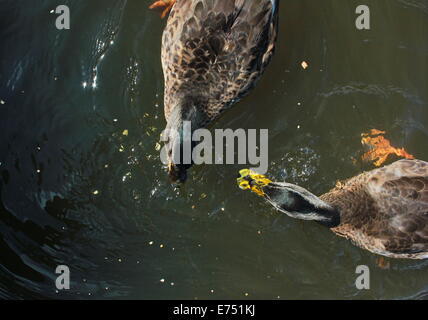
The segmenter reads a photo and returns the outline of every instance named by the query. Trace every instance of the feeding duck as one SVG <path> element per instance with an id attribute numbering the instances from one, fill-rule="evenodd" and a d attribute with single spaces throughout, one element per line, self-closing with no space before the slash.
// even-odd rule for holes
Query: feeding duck
<path id="1" fill-rule="evenodd" d="M 334 189 L 318 197 L 301 187 L 287 183 L 272 182 L 264 176 L 249 170 L 242 170 L 238 179 L 239 186 L 243 189 L 249 189 L 262 196 L 277 209 L 291 217 L 306 220 L 313 220 L 329 228 L 338 235 L 349 239 L 357 245 L 376 254 L 394 258 L 424 259 L 428 258 L 428 163 L 420 160 L 400 160 L 382 168 L 372 170 L 361 174 L 336 185 Z"/>
<path id="2" fill-rule="evenodd" d="M 270 61 L 273 54 L 277 32 L 278 16 L 278 0 L 260 0 L 256 1 L 238 0 L 160 0 L 152 6 L 164 5 L 171 10 L 162 39 L 162 63 L 165 81 L 164 102 L 164 110 L 167 123 L 164 140 L 169 141 L 165 144 L 170 178 L 174 181 L 185 182 L 187 170 L 192 164 L 182 164 L 184 122 L 190 122 L 192 131 L 205 127 L 214 121 L 253 88 Z M 174 155 L 176 150 L 180 151 L 180 162 Z M 192 150 L 186 150 L 190 155 Z"/>

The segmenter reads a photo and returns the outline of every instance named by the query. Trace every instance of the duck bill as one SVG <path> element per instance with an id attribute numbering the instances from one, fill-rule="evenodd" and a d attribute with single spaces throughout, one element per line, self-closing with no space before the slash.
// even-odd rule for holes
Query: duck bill
<path id="1" fill-rule="evenodd" d="M 266 196 L 264 188 L 273 182 L 267 178 L 263 175 L 259 174 L 252 170 L 248 169 L 244 169 L 239 172 L 239 176 L 237 179 L 237 183 L 239 187 L 243 190 L 249 190 L 255 193 L 260 196 L 264 197 Z"/>

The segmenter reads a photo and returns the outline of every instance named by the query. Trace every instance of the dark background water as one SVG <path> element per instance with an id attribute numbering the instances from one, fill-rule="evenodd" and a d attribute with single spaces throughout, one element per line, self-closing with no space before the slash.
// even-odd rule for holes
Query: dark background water
<path id="1" fill-rule="evenodd" d="M 163 80 L 160 62 L 160 39 L 165 22 L 148 9 L 149 0 L 36 0 L 0 0 L 0 99 L 5 103 L 0 105 L 0 298 L 63 298 L 208 299 L 212 298 L 289 299 L 311 298 L 350 299 L 422 298 L 428 296 L 428 261 L 391 261 L 391 269 L 385 270 L 376 267 L 376 256 L 353 246 L 317 224 L 293 220 L 276 212 L 254 196 L 237 189 L 235 178 L 240 166 L 201 166 L 193 168 L 185 190 L 177 191 L 170 184 L 155 148 L 165 124 L 163 116 Z M 360 134 L 374 128 L 385 130 L 394 145 L 403 146 L 418 158 L 428 160 L 428 96 L 428 0 L 365 0 L 372 13 L 372 31 L 358 31 L 355 27 L 355 9 L 362 1 L 345 0 L 281 0 L 278 48 L 271 66 L 256 89 L 215 125 L 219 128 L 270 128 L 269 176 L 299 184 L 318 194 L 325 192 L 339 180 L 373 167 L 353 161 L 364 151 L 360 143 Z M 71 31 L 60 31 L 55 28 L 55 15 L 49 12 L 62 3 L 71 8 Z M 55 267 L 61 263 L 71 268 L 71 291 L 55 292 Z M 363 263 L 371 268 L 371 290 L 358 291 L 355 287 L 355 267 Z M 311 67 L 304 71 L 299 64 L 307 60 Z"/>

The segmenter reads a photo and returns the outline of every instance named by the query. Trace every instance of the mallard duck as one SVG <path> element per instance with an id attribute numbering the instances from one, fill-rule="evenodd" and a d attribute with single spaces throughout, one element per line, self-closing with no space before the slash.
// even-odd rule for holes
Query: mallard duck
<path id="1" fill-rule="evenodd" d="M 278 12 L 278 0 L 260 0 L 256 1 L 240 0 L 178 0 L 172 7 L 163 36 L 162 45 L 162 63 L 165 81 L 164 102 L 164 111 L 167 122 L 165 139 L 169 165 L 169 173 L 172 180 L 185 182 L 186 178 L 186 170 L 192 165 L 176 163 L 181 161 L 174 161 L 173 150 L 183 150 L 183 121 L 190 121 L 192 131 L 205 127 L 217 118 L 252 89 L 270 61 L 273 54 L 277 32 Z M 172 132 L 178 132 L 178 138 Z"/>
<path id="2" fill-rule="evenodd" d="M 242 170 L 238 183 L 242 189 L 249 189 L 264 197 L 271 204 L 280 211 L 291 217 L 306 220 L 314 220 L 329 228 L 338 235 L 349 239 L 359 246 L 376 254 L 394 258 L 424 259 L 428 258 L 428 163 L 420 160 L 401 160 L 387 166 L 363 173 L 346 181 L 337 184 L 335 188 L 319 197 L 301 187 L 287 183 L 272 182 L 264 176 L 248 170 Z"/>

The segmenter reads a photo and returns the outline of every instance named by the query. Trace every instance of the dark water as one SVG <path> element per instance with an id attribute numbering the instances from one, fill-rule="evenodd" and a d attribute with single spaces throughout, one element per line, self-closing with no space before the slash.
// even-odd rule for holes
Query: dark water
<path id="1" fill-rule="evenodd" d="M 177 192 L 168 181 L 155 147 L 165 123 L 163 116 L 163 80 L 160 62 L 160 40 L 164 23 L 156 13 L 146 10 L 150 1 L 90 0 L 0 0 L 0 99 L 5 103 L 0 105 L 0 298 L 65 298 L 208 299 L 212 298 L 289 299 L 313 298 L 348 299 L 426 298 L 428 294 L 428 261 L 391 261 L 391 269 L 383 270 L 376 266 L 376 256 L 355 247 L 317 224 L 293 220 L 277 213 L 254 196 L 239 190 L 234 180 L 241 166 L 201 166 L 193 169 L 185 190 Z M 215 124 L 219 128 L 270 128 L 269 176 L 299 184 L 319 194 L 327 191 L 336 181 L 356 174 L 371 167 L 352 160 L 361 156 L 360 134 L 374 128 L 386 130 L 393 144 L 404 147 L 418 158 L 428 160 L 428 114 L 428 0 L 365 0 L 372 13 L 372 31 L 357 31 L 354 24 L 356 8 L 362 1 L 345 0 L 281 0 L 281 22 L 278 49 L 272 64 L 255 91 Z M 49 12 L 62 3 L 71 8 L 71 31 L 58 31 L 55 27 L 55 15 Z M 56 293 L 55 266 L 63 264 L 71 268 L 71 291 Z M 355 267 L 364 264 L 371 269 L 371 289 L 360 291 L 355 288 Z M 305 59 L 311 67 L 304 71 L 299 64 Z"/>

